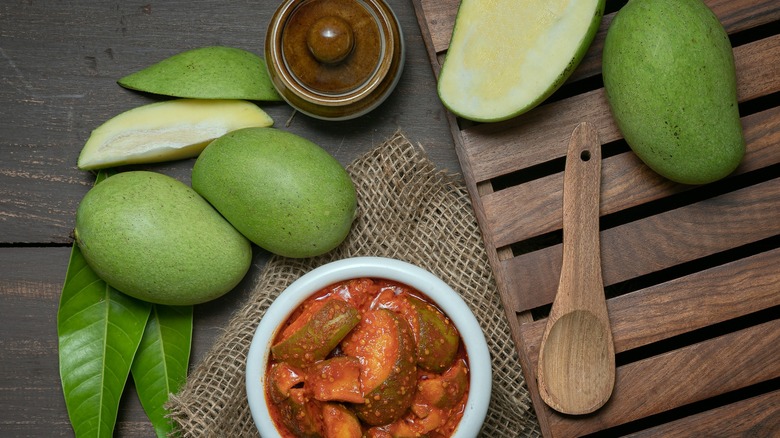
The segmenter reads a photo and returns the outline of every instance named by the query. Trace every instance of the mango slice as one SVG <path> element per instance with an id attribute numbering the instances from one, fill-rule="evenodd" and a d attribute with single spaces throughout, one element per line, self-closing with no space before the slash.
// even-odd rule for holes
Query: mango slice
<path id="1" fill-rule="evenodd" d="M 305 381 L 305 374 L 288 364 L 281 362 L 272 365 L 268 375 L 269 381 L 269 395 L 272 401 L 278 403 L 289 397 L 291 389 L 304 383 Z"/>
<path id="2" fill-rule="evenodd" d="M 358 358 L 362 364 L 361 375 L 361 384 L 365 395 L 364 404 L 353 406 L 357 416 L 365 423 L 372 426 L 388 424 L 403 416 L 411 405 L 415 390 L 417 369 L 416 365 L 414 336 L 407 321 L 392 311 L 385 309 L 376 309 L 365 313 L 360 323 L 342 342 L 342 350 L 346 355 Z"/>
<path id="3" fill-rule="evenodd" d="M 604 0 L 541 0 L 527 1 L 505 0 L 486 2 L 479 0 L 463 0 L 459 5 L 450 45 L 438 81 L 438 93 L 444 105 L 456 115 L 475 121 L 492 122 L 503 120 L 519 115 L 537 106 L 561 86 L 579 64 L 597 32 L 604 10 Z"/>
<path id="4" fill-rule="evenodd" d="M 413 315 L 416 316 L 416 324 L 412 324 L 417 328 L 417 363 L 420 368 L 437 373 L 441 373 L 451 366 L 458 351 L 460 339 L 459 334 L 454 325 L 443 313 L 433 306 L 409 294 L 407 300 L 414 311 Z"/>
<path id="5" fill-rule="evenodd" d="M 354 403 L 363 403 L 363 395 L 360 385 L 360 374 L 361 366 L 358 358 L 341 356 L 318 362 L 311 366 L 308 372 L 307 384 L 315 399 L 322 401 L 338 401 Z"/>
<path id="6" fill-rule="evenodd" d="M 234 99 L 268 101 L 282 101 L 281 97 L 275 89 L 269 77 L 265 62 L 262 58 L 250 52 L 236 48 L 220 46 L 209 46 L 190 50 L 177 54 L 120 79 L 117 83 L 126 88 L 155 94 L 186 98 L 213 99 Z"/>
<path id="7" fill-rule="evenodd" d="M 419 382 L 414 402 L 412 409 L 418 416 L 423 417 L 427 416 L 428 406 L 431 406 L 442 409 L 448 409 L 457 405 L 466 393 L 468 386 L 468 373 L 464 363 L 458 360 L 453 366 L 440 376 L 430 378 Z"/>
<path id="8" fill-rule="evenodd" d="M 270 127 L 273 123 L 271 117 L 256 105 L 246 101 L 232 100 L 177 99 L 144 105 L 122 113 L 110 119 L 93 131 L 83 148 L 78 159 L 78 167 L 84 171 L 130 164 L 150 163 L 195 157 L 214 139 L 234 130 L 247 127 Z"/>
<path id="9" fill-rule="evenodd" d="M 269 373 L 270 384 L 268 388 L 268 397 L 273 401 L 279 412 L 279 418 L 283 424 L 294 436 L 316 438 L 322 436 L 323 424 L 321 405 L 318 400 L 310 400 L 304 388 L 299 387 L 299 372 L 285 363 L 278 363 L 271 366 Z"/>
<path id="10" fill-rule="evenodd" d="M 360 438 L 363 436 L 360 423 L 356 415 L 344 406 L 336 403 L 324 403 L 322 415 L 324 424 L 324 434 L 325 438 Z"/>
<path id="11" fill-rule="evenodd" d="M 307 321 L 291 334 L 273 346 L 271 350 L 274 359 L 278 361 L 284 361 L 294 365 L 306 365 L 324 359 L 360 321 L 360 312 L 346 302 L 336 299 L 329 299 Z"/>

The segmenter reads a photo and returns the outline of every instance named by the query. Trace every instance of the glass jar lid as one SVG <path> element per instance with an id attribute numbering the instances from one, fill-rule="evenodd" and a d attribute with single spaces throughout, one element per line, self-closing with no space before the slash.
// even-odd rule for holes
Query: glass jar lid
<path id="1" fill-rule="evenodd" d="M 401 29 L 393 12 L 383 0 L 286 0 L 277 10 L 268 29 L 265 47 L 266 61 L 272 81 L 282 97 L 297 110 L 316 118 L 338 120 L 353 118 L 366 113 L 380 104 L 395 87 L 402 71 L 405 51 Z"/>

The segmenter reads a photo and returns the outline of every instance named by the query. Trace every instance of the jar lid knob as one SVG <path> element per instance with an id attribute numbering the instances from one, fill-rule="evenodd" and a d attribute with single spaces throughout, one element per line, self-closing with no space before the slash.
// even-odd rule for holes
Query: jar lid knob
<path id="1" fill-rule="evenodd" d="M 326 64 L 336 64 L 342 61 L 352 52 L 354 45 L 354 36 L 353 31 L 349 23 L 341 17 L 333 15 L 328 15 L 320 18 L 312 24 L 308 31 L 307 38 L 307 43 L 310 53 L 320 62 Z"/>

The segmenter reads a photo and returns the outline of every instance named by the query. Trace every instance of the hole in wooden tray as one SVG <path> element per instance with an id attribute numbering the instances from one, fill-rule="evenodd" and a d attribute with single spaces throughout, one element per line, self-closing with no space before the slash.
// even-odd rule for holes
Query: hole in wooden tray
<path id="1" fill-rule="evenodd" d="M 654 343 L 616 354 L 616 366 L 622 366 L 668 352 L 734 332 L 752 327 L 775 320 L 780 312 L 780 306 L 775 306 L 736 318 L 711 325 L 662 340 Z"/>
<path id="2" fill-rule="evenodd" d="M 614 1 L 610 0 L 605 2 L 605 8 L 604 15 L 607 15 L 616 12 L 624 6 L 627 2 L 627 0 L 618 0 Z"/>
<path id="3" fill-rule="evenodd" d="M 659 271 L 648 274 L 610 285 L 605 286 L 605 297 L 609 299 L 647 288 L 692 274 L 778 248 L 780 248 L 780 235 L 771 237 L 694 260 Z M 551 303 L 530 310 L 532 319 L 537 320 L 548 317 L 551 309 Z"/>
<path id="4" fill-rule="evenodd" d="M 780 165 L 776 164 L 754 171 L 725 178 L 709 184 L 698 186 L 692 186 L 688 189 L 672 195 L 609 214 L 602 216 L 600 220 L 600 230 L 605 230 L 689 205 L 693 204 L 773 179 L 780 175 Z"/>
<path id="5" fill-rule="evenodd" d="M 519 185 L 553 174 L 563 172 L 565 164 L 565 157 L 559 157 L 559 158 L 545 162 L 509 173 L 492 179 L 490 181 L 493 191 L 495 192 Z"/>
<path id="6" fill-rule="evenodd" d="M 566 156 L 561 157 L 499 176 L 489 180 L 493 193 L 503 190 L 554 174 L 564 172 Z M 623 139 L 606 143 L 602 145 L 602 160 L 623 153 L 630 152 L 630 148 Z"/>
<path id="7" fill-rule="evenodd" d="M 729 37 L 732 47 L 736 47 L 770 37 L 780 33 L 780 21 L 775 21 L 754 27 L 738 32 L 730 34 Z"/>
<path id="8" fill-rule="evenodd" d="M 605 286 L 605 294 L 607 298 L 612 298 L 659 284 L 697 272 L 718 266 L 777 248 L 780 248 L 780 236 L 773 236 L 768 238 L 697 259 L 659 271 L 610 285 Z"/>
<path id="9" fill-rule="evenodd" d="M 770 94 L 753 99 L 739 104 L 739 112 L 741 117 L 743 117 L 780 106 L 780 92 L 776 92 L 771 94 Z"/>
<path id="10" fill-rule="evenodd" d="M 764 395 L 780 389 L 780 377 L 746 387 L 664 412 L 621 425 L 584 436 L 590 438 L 595 438 L 623 436 L 638 432 L 718 408 L 725 407 L 741 401 Z"/>

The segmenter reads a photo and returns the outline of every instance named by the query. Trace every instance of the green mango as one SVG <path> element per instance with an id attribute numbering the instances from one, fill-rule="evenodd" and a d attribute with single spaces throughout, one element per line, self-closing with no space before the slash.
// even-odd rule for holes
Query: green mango
<path id="1" fill-rule="evenodd" d="M 357 204 L 355 188 L 349 175 L 337 160 L 313 142 L 291 133 L 273 128 L 246 128 L 231 132 L 213 141 L 203 150 L 193 166 L 192 175 L 192 187 L 215 207 L 237 229 L 255 244 L 275 254 L 295 258 L 312 257 L 332 250 L 346 238 L 355 217 Z"/>
<path id="2" fill-rule="evenodd" d="M 688 184 L 705 184 L 721 179 L 734 171 L 744 157 L 745 147 L 737 100 L 735 66 L 732 48 L 727 34 L 716 16 L 701 0 L 630 0 L 615 16 L 608 30 L 603 51 L 603 77 L 606 94 L 613 116 L 626 141 L 639 158 L 657 173 L 673 181 Z"/>
<path id="3" fill-rule="evenodd" d="M 232 290 L 245 275 L 251 264 L 252 252 L 250 243 L 214 210 L 207 202 L 188 186 L 173 178 L 156 172 L 140 171 L 128 171 L 111 176 L 90 189 L 81 201 L 76 214 L 75 239 L 89 266 L 107 283 L 118 290 L 136 298 L 154 303 L 172 305 L 192 305 L 212 300 Z"/>
<path id="4" fill-rule="evenodd" d="M 212 99 L 231 99 L 265 101 L 282 101 L 281 97 L 275 89 L 270 79 L 265 62 L 262 58 L 250 52 L 236 48 L 220 46 L 210 46 L 190 50 L 176 54 L 120 79 L 117 84 L 129 89 L 162 95 L 187 98 Z"/>

